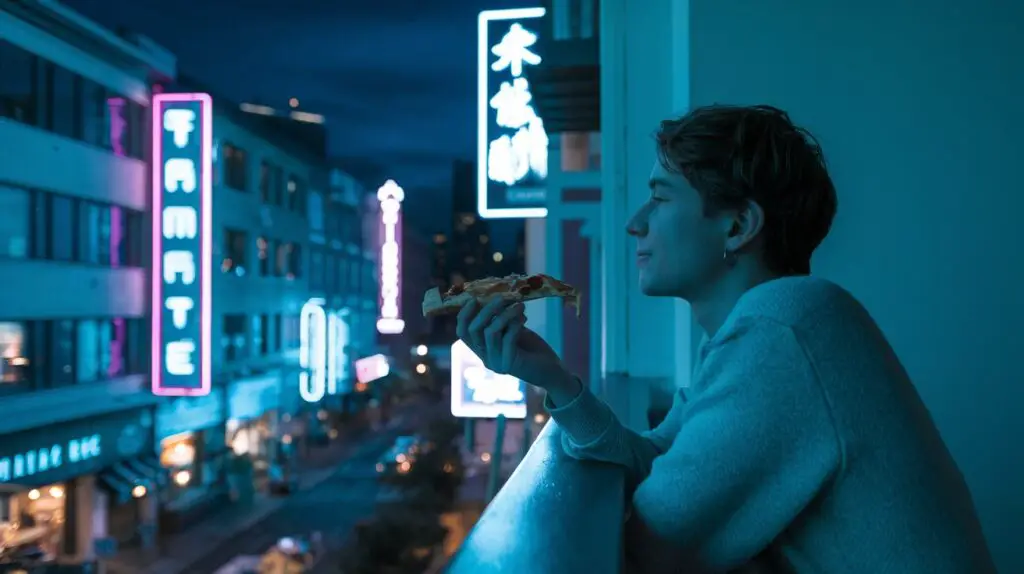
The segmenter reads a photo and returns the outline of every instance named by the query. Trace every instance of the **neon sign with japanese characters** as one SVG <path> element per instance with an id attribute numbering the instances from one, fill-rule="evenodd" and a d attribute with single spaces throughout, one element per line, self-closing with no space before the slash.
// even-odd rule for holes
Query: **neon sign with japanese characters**
<path id="1" fill-rule="evenodd" d="M 151 386 L 154 394 L 166 396 L 193 396 L 209 394 L 211 386 L 211 336 L 212 202 L 212 100 L 208 94 L 155 94 L 152 101 L 153 153 L 152 184 L 153 201 L 152 360 Z"/>
<path id="2" fill-rule="evenodd" d="M 404 199 L 404 190 L 391 179 L 378 189 L 377 197 L 380 204 L 381 223 L 380 260 L 380 302 L 377 329 L 380 334 L 401 334 L 404 330 L 404 321 L 401 317 L 400 303 L 401 279 L 401 204 Z"/>
<path id="3" fill-rule="evenodd" d="M 526 415 L 526 393 L 525 384 L 519 379 L 509 375 L 499 374 L 487 369 L 477 355 L 463 341 L 459 340 L 451 346 L 451 412 L 453 416 L 463 418 L 495 418 L 501 414 L 510 419 L 524 419 Z"/>
<path id="4" fill-rule="evenodd" d="M 545 8 L 530 8 L 480 12 L 478 26 L 478 209 L 482 218 L 533 218 L 547 216 L 545 204 L 548 151 L 548 138 L 533 101 L 526 70 L 542 63 L 542 58 L 537 51 L 539 20 L 545 13 Z"/>
<path id="5" fill-rule="evenodd" d="M 320 298 L 312 298 L 304 304 L 300 313 L 300 338 L 299 359 L 301 368 L 299 386 L 300 396 L 304 402 L 317 403 L 328 395 L 339 394 L 339 383 L 347 382 L 349 334 L 348 327 L 348 310 L 328 312 L 324 308 L 325 301 Z"/>

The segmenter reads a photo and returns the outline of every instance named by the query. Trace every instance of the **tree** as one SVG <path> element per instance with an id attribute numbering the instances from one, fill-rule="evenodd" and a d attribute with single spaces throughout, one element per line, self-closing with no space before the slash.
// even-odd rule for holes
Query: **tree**
<path id="1" fill-rule="evenodd" d="M 420 512 L 412 508 L 395 506 L 382 509 L 375 519 L 357 526 L 355 538 L 344 553 L 341 566 L 343 574 L 420 574 L 430 562 L 436 549 L 442 544 L 448 531 L 439 524 L 435 515 Z"/>

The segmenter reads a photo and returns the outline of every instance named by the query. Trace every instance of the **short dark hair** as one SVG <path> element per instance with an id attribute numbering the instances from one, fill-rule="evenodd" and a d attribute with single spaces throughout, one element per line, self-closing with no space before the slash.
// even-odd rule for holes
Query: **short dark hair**
<path id="1" fill-rule="evenodd" d="M 795 125 L 786 112 L 771 106 L 737 106 L 713 105 L 694 109 L 680 118 L 662 121 L 656 135 L 658 159 L 667 170 L 682 174 L 701 196 L 706 213 L 711 214 L 724 209 L 741 208 L 749 199 L 757 202 L 766 214 L 762 232 L 765 264 L 774 272 L 789 275 L 809 274 L 811 255 L 828 233 L 837 209 L 837 196 L 819 143 L 808 131 Z"/>

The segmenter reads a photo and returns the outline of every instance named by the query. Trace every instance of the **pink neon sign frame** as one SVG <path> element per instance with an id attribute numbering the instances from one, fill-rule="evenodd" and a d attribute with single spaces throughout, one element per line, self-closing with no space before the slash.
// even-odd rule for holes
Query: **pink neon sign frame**
<path id="1" fill-rule="evenodd" d="M 152 332 L 151 387 L 153 394 L 161 396 L 201 396 L 210 394 L 212 385 L 211 366 L 212 272 L 212 147 L 213 143 L 212 100 L 210 95 L 203 93 L 161 93 L 152 95 L 151 113 L 152 117 L 152 155 L 153 159 L 152 176 L 153 227 L 152 246 Z M 200 231 L 202 235 L 200 246 L 200 339 L 199 345 L 200 361 L 200 387 L 194 388 L 163 387 L 162 382 L 164 345 L 162 335 L 163 302 L 162 291 L 162 266 L 163 238 L 162 234 L 163 178 L 163 114 L 165 103 L 199 102 L 201 119 L 201 177 L 199 191 L 201 195 Z"/>

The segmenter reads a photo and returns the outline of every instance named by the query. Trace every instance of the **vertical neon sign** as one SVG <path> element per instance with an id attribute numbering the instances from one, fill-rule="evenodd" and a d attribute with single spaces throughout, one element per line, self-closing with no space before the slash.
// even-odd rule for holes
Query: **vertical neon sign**
<path id="1" fill-rule="evenodd" d="M 210 394 L 211 386 L 211 335 L 212 203 L 211 185 L 212 119 L 212 100 L 208 94 L 155 94 L 152 99 L 152 171 L 153 217 L 152 260 L 152 336 L 151 385 L 153 394 L 165 396 L 194 396 Z"/>
<path id="2" fill-rule="evenodd" d="M 377 329 L 380 334 L 401 334 L 404 330 L 405 322 L 401 318 L 399 303 L 400 294 L 401 240 L 401 204 L 404 199 L 404 190 L 391 179 L 378 189 L 377 197 L 380 204 L 382 237 L 380 256 L 380 306 Z"/>
<path id="3" fill-rule="evenodd" d="M 327 316 L 322 306 L 323 299 L 311 299 L 303 305 L 300 315 L 300 354 L 299 359 L 301 368 L 299 386 L 300 397 L 306 402 L 317 402 L 324 398 L 326 393 L 327 367 Z"/>

